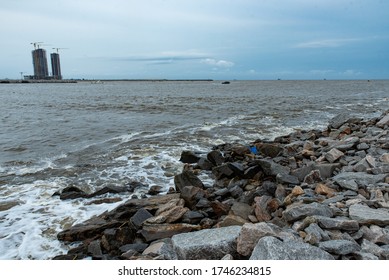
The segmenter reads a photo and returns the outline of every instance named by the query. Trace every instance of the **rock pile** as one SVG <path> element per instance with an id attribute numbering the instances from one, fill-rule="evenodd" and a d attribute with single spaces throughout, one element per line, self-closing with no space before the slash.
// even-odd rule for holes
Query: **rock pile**
<path id="1" fill-rule="evenodd" d="M 58 239 L 67 242 L 81 241 L 81 245 L 69 251 L 67 255 L 58 256 L 54 259 L 82 259 L 88 257 L 95 259 L 294 259 L 344 260 L 351 259 L 371 260 L 389 259 L 389 111 L 380 117 L 366 120 L 343 114 L 332 119 L 326 130 L 297 131 L 289 135 L 277 138 L 273 141 L 257 140 L 250 145 L 226 144 L 216 146 L 208 154 L 200 154 L 190 151 L 182 151 L 181 160 L 185 165 L 181 174 L 174 176 L 175 188 L 167 194 L 140 199 L 130 199 L 115 209 L 58 233 Z M 214 180 L 213 185 L 206 185 L 198 178 L 200 173 L 209 174 Z"/>

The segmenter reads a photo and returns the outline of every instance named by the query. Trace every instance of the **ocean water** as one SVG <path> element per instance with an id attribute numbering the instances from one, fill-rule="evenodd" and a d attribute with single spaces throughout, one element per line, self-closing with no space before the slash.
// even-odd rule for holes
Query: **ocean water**
<path id="1" fill-rule="evenodd" d="M 185 150 L 208 152 L 214 145 L 229 142 L 247 144 L 259 138 L 270 140 L 277 136 L 284 135 L 299 129 L 324 129 L 333 116 L 345 112 L 367 118 L 378 116 L 389 107 L 389 81 L 233 81 L 226 86 L 219 81 L 180 82 L 176 81 L 150 82 L 106 82 L 99 84 L 84 82 L 73 84 L 0 84 L 0 259 L 49 259 L 68 250 L 70 245 L 57 241 L 56 236 L 59 231 L 113 208 L 134 195 L 141 196 L 147 194 L 149 186 L 158 185 L 165 191 L 174 186 L 173 176 L 181 171 L 183 165 L 179 160 L 181 152 Z M 54 193 L 72 185 L 90 193 L 109 185 L 127 186 L 133 182 L 142 183 L 134 191 L 120 194 L 109 194 L 93 199 L 60 200 Z M 122 202 L 95 204 L 89 203 L 97 198 L 121 198 Z M 211 183 L 208 176 L 203 174 L 204 183 Z"/>

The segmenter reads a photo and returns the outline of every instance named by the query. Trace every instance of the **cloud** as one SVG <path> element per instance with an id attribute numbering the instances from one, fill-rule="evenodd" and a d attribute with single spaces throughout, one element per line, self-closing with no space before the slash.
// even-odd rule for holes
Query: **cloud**
<path id="1" fill-rule="evenodd" d="M 211 58 L 205 58 L 207 59 L 202 59 L 202 61 L 201 62 L 208 65 L 219 67 L 228 68 L 234 66 L 234 63 L 230 61 L 222 60 L 218 60 Z"/>
<path id="2" fill-rule="evenodd" d="M 312 41 L 304 42 L 298 44 L 293 47 L 297 48 L 332 48 L 339 47 L 352 42 L 362 41 L 364 39 L 358 38 L 347 38 L 345 39 L 328 39 Z"/>

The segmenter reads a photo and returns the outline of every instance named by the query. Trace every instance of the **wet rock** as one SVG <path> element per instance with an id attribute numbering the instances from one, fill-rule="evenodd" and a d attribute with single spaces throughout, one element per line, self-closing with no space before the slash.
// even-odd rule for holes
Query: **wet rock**
<path id="1" fill-rule="evenodd" d="M 172 237 L 173 247 L 177 254 L 179 260 L 197 260 L 206 259 L 217 260 L 223 258 L 226 254 L 230 254 L 233 256 L 237 256 L 236 249 L 236 240 L 241 229 L 241 226 L 233 226 L 229 227 L 217 228 L 211 229 L 207 229 L 200 231 L 188 233 L 178 234 Z"/>
<path id="2" fill-rule="evenodd" d="M 175 176 L 174 179 L 174 183 L 177 190 L 180 191 L 186 186 L 192 186 L 200 188 L 204 188 L 202 187 L 204 186 L 201 180 L 192 172 L 188 170 L 184 170 L 181 174 Z"/>
<path id="3" fill-rule="evenodd" d="M 90 242 L 88 246 L 88 254 L 92 256 L 102 256 L 103 254 L 101 249 L 101 245 L 99 240 L 95 240 L 91 242 Z"/>
<path id="4" fill-rule="evenodd" d="M 364 225 L 368 224 L 383 225 L 389 225 L 389 210 L 387 209 L 374 209 L 364 205 L 360 204 L 354 204 L 349 207 L 349 215 L 351 219 L 357 220 L 360 224 L 364 224 Z"/>
<path id="5" fill-rule="evenodd" d="M 223 164 L 225 162 L 225 158 L 224 157 L 220 151 L 215 150 L 210 152 L 207 155 L 207 159 L 215 166 L 217 166 Z"/>
<path id="6" fill-rule="evenodd" d="M 273 158 L 278 156 L 283 152 L 283 148 L 278 144 L 268 143 L 255 143 L 255 146 L 258 152 L 262 155 L 266 157 L 270 157 Z"/>
<path id="7" fill-rule="evenodd" d="M 153 216 L 150 212 L 143 208 L 140 208 L 130 219 L 130 223 L 137 229 L 139 229 L 143 223 L 145 221 Z"/>
<path id="8" fill-rule="evenodd" d="M 387 114 L 375 125 L 380 128 L 384 128 L 389 125 L 389 114 Z"/>
<path id="9" fill-rule="evenodd" d="M 281 173 L 276 175 L 276 181 L 279 183 L 289 184 L 294 185 L 298 185 L 300 183 L 299 179 L 295 176 L 287 174 L 286 174 Z"/>
<path id="10" fill-rule="evenodd" d="M 308 216 L 318 215 L 328 217 L 332 217 L 333 215 L 331 208 L 326 205 L 318 204 L 320 203 L 312 202 L 314 203 L 306 204 L 296 204 L 292 205 L 286 209 L 283 213 L 283 216 L 286 221 L 291 222 L 301 219 L 302 219 Z"/>
<path id="11" fill-rule="evenodd" d="M 340 255 L 346 255 L 351 253 L 356 252 L 361 250 L 361 247 L 355 242 L 348 240 L 327 240 L 329 241 L 324 241 L 319 243 L 319 248 L 333 254 Z"/>
<path id="12" fill-rule="evenodd" d="M 164 189 L 160 186 L 156 185 L 152 186 L 151 186 L 148 192 L 149 195 L 156 195 L 162 192 L 163 190 Z"/>
<path id="13" fill-rule="evenodd" d="M 201 227 L 197 225 L 186 224 L 182 223 L 178 223 L 176 224 L 146 224 L 142 227 L 141 234 L 147 242 L 151 241 L 165 238 L 169 238 L 177 234 L 184 233 L 201 229 Z"/>
<path id="14" fill-rule="evenodd" d="M 229 164 L 222 164 L 222 165 L 215 167 L 212 170 L 213 175 L 219 180 L 219 179 L 226 178 L 230 178 L 234 177 L 234 172 L 229 166 Z"/>
<path id="15" fill-rule="evenodd" d="M 198 162 L 200 158 L 195 152 L 191 151 L 182 151 L 181 156 L 179 160 L 184 163 L 189 163 L 189 164 L 193 163 L 197 163 Z"/>
<path id="16" fill-rule="evenodd" d="M 186 186 L 181 188 L 181 198 L 183 198 L 185 200 L 186 204 L 190 209 L 194 209 L 194 207 L 198 202 L 198 201 L 206 196 L 206 194 L 204 190 L 198 187 L 192 186 Z"/>
<path id="17" fill-rule="evenodd" d="M 60 199 L 63 200 L 80 198 L 84 198 L 88 197 L 88 194 L 80 189 L 74 186 L 70 186 L 63 189 L 60 195 Z"/>
<path id="18" fill-rule="evenodd" d="M 255 247 L 251 256 L 249 260 L 335 260 L 330 254 L 323 250 L 315 246 L 310 245 L 301 241 L 282 241 L 276 238 L 271 236 L 267 236 L 260 239 Z"/>

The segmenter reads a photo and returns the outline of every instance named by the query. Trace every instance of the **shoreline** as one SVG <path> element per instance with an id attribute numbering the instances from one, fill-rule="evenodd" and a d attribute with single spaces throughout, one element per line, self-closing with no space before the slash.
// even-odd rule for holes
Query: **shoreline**
<path id="1" fill-rule="evenodd" d="M 180 159 L 185 165 L 181 173 L 174 177 L 175 188 L 159 196 L 159 188 L 150 189 L 149 197 L 130 199 L 110 211 L 64 230 L 58 234 L 58 240 L 66 243 L 81 242 L 79 246 L 53 259 L 169 259 L 218 259 L 321 260 L 384 260 L 389 258 L 389 110 L 377 118 L 365 120 L 344 114 L 339 115 L 331 120 L 326 130 L 299 131 L 268 141 L 256 140 L 249 146 L 228 143 L 216 146 L 206 154 L 198 154 L 192 151 L 183 151 Z M 197 176 L 202 172 L 210 173 L 214 180 L 213 186 L 205 185 Z M 62 192 L 63 199 L 80 198 L 78 190 L 73 188 Z"/>

